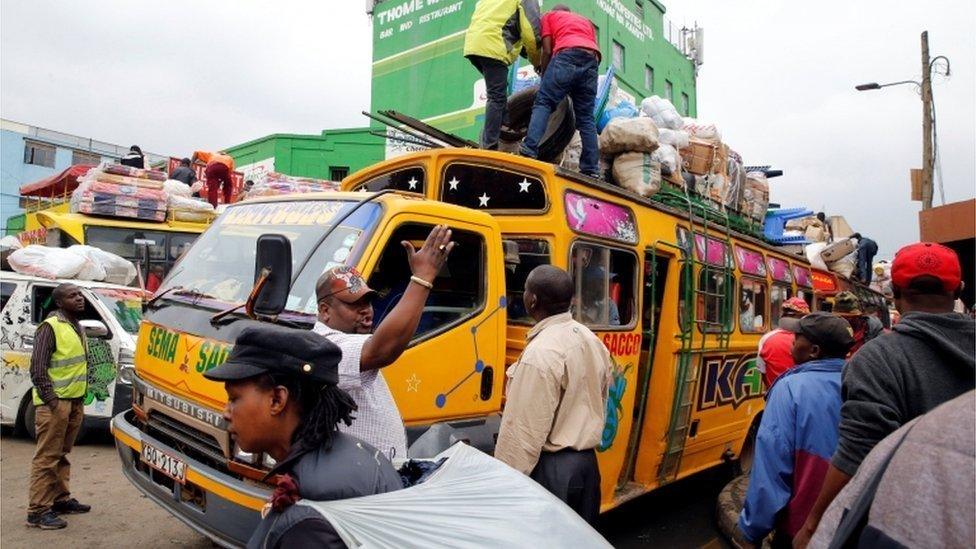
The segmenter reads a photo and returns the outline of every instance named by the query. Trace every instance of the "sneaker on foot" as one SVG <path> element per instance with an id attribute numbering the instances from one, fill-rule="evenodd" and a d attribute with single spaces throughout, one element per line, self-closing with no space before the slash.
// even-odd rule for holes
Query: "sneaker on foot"
<path id="1" fill-rule="evenodd" d="M 71 499 L 55 502 L 52 508 L 53 511 L 60 514 L 76 514 L 87 513 L 91 510 L 91 506 L 79 503 L 76 499 L 72 498 Z"/>
<path id="2" fill-rule="evenodd" d="M 48 530 L 61 529 L 67 527 L 67 522 L 58 516 L 54 511 L 50 509 L 40 513 L 32 513 L 28 514 L 27 522 L 27 526 L 39 528 L 43 530 Z"/>

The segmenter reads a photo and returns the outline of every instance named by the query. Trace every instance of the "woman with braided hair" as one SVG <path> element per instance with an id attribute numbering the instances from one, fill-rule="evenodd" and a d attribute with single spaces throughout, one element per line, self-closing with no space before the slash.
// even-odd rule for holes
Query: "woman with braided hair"
<path id="1" fill-rule="evenodd" d="M 403 488 L 400 477 L 382 453 L 354 436 L 338 431 L 339 422 L 351 425 L 357 406 L 348 393 L 337 387 L 340 350 L 329 341 L 311 332 L 268 325 L 253 325 L 242 330 L 226 362 L 204 374 L 208 379 L 224 382 L 228 397 L 224 418 L 231 436 L 242 451 L 254 454 L 267 454 L 277 462 L 265 478 L 275 480 L 274 494 L 262 513 L 262 519 L 248 543 L 248 548 L 309 547 L 347 547 L 330 523 L 314 508 L 293 504 L 300 499 L 324 501 L 379 494 Z"/>

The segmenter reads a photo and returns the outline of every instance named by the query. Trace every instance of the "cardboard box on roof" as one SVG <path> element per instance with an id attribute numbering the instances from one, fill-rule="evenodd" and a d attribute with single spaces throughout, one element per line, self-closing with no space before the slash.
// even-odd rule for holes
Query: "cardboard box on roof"
<path id="1" fill-rule="evenodd" d="M 685 170 L 696 175 L 706 175 L 711 172 L 717 153 L 719 147 L 712 143 L 707 141 L 695 138 L 691 138 L 689 142 L 689 146 L 680 150 L 681 156 Z"/>

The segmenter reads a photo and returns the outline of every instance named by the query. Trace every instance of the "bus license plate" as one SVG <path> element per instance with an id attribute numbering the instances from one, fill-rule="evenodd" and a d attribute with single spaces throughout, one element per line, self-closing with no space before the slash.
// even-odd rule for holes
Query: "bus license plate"
<path id="1" fill-rule="evenodd" d="M 182 484 L 185 482 L 186 468 L 186 463 L 170 455 L 165 453 L 149 444 L 143 443 L 141 455 L 142 460 L 154 469 Z"/>

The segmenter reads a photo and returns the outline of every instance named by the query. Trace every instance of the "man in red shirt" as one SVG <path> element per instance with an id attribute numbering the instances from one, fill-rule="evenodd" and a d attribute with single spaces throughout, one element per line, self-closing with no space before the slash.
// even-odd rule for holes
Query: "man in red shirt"
<path id="1" fill-rule="evenodd" d="M 794 332 L 778 328 L 763 336 L 760 340 L 758 348 L 757 368 L 762 372 L 767 389 L 771 387 L 777 378 L 795 365 L 791 354 L 795 336 Z M 781 311 L 781 318 L 800 318 L 810 313 L 809 305 L 801 298 L 793 297 L 783 303 Z"/>
<path id="2" fill-rule="evenodd" d="M 230 204 L 232 199 L 233 187 L 231 174 L 234 170 L 235 166 L 233 158 L 222 152 L 195 151 L 191 161 L 200 161 L 206 164 L 205 174 L 206 178 L 208 201 L 216 208 L 218 204 L 218 192 L 222 191 L 224 204 Z"/>
<path id="3" fill-rule="evenodd" d="M 542 81 L 534 103 L 527 135 L 521 146 L 520 155 L 536 159 L 538 152 L 538 145 L 545 132 L 551 113 L 568 94 L 572 100 L 576 123 L 582 142 L 580 161 L 580 172 L 599 178 L 599 155 L 594 113 L 595 98 L 598 84 L 598 68 L 601 57 L 593 24 L 587 18 L 571 12 L 564 4 L 558 4 L 542 17 L 542 57 L 541 61 Z"/>

